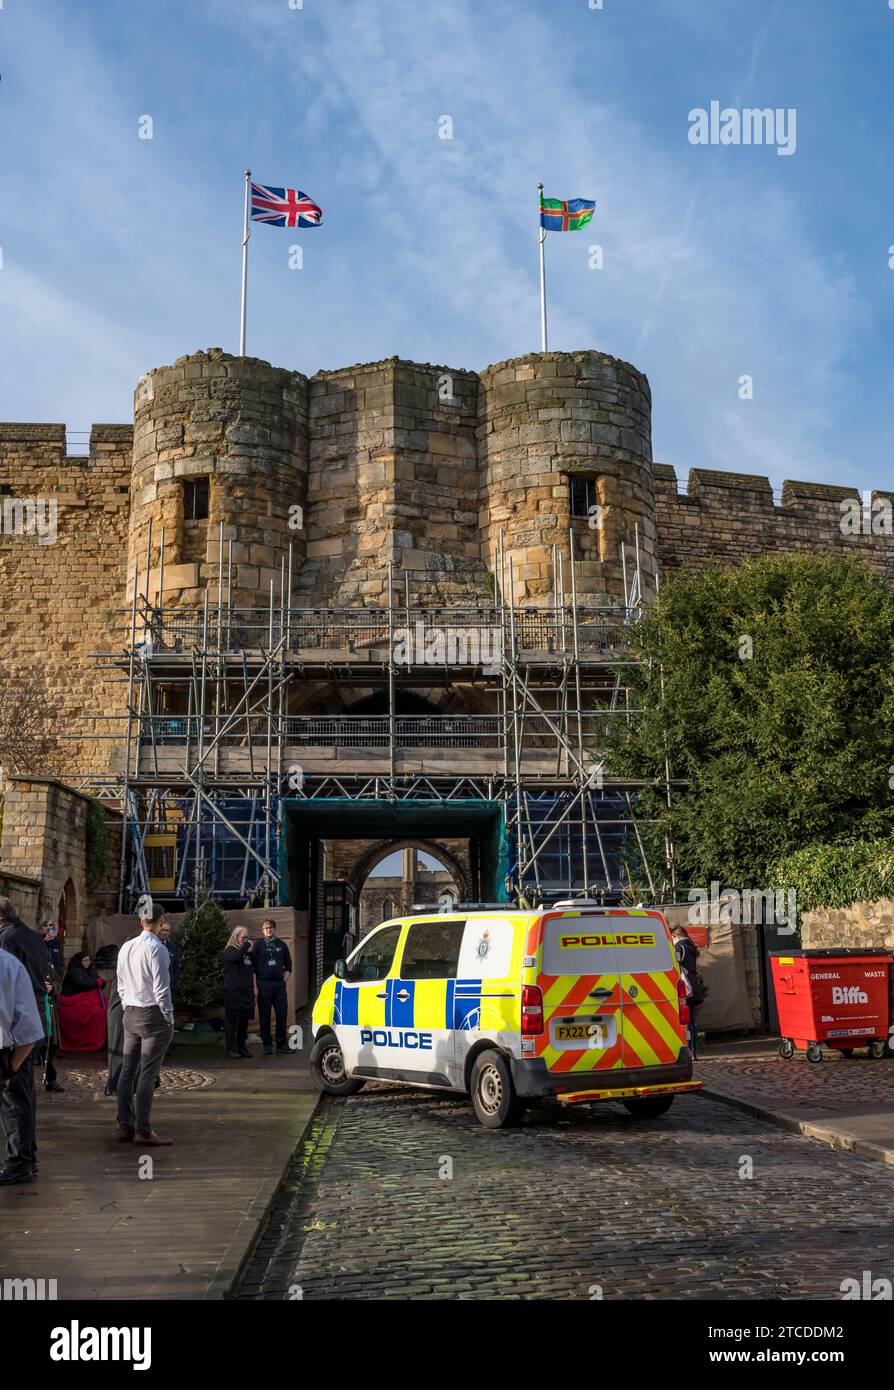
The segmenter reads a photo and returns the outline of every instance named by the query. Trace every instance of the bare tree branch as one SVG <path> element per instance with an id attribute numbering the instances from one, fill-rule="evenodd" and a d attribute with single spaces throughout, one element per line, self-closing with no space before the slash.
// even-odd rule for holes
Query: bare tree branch
<path id="1" fill-rule="evenodd" d="M 14 671 L 10 662 L 0 660 L 0 770 L 9 775 L 38 776 L 46 773 L 50 755 L 62 729 L 57 707 L 50 695 L 46 674 L 38 669 L 22 673 Z"/>

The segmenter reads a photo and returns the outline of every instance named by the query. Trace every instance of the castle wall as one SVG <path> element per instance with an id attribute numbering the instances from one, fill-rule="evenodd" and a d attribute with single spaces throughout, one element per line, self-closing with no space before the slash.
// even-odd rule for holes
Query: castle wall
<path id="1" fill-rule="evenodd" d="M 107 890 L 116 876 L 120 821 L 116 813 L 106 819 L 109 836 L 109 871 L 105 883 L 96 891 L 87 885 L 87 820 L 91 800 L 54 781 L 28 778 L 11 778 L 6 781 L 0 843 L 0 882 L 8 874 L 12 897 L 28 925 L 35 927 L 47 916 L 57 921 L 63 898 L 65 905 L 67 956 L 79 947 L 88 917 L 108 903 Z M 29 880 L 35 885 L 33 894 L 23 893 L 22 888 Z"/>
<path id="2" fill-rule="evenodd" d="M 64 734 L 102 735 L 114 726 L 93 716 L 113 713 L 123 707 L 123 688 L 101 682 L 89 653 L 122 647 L 120 608 L 124 599 L 131 464 L 132 428 L 124 425 L 96 425 L 91 432 L 88 457 L 67 457 L 64 425 L 1 424 L 0 437 L 0 655 L 16 674 L 38 676 L 54 715 L 59 737 L 49 762 L 54 772 L 69 777 L 104 769 L 110 744 L 101 740 L 80 743 L 66 739 Z M 29 534 L 27 504 L 29 500 L 37 505 Z"/>
<path id="3" fill-rule="evenodd" d="M 880 528 L 884 524 L 879 516 L 859 519 L 857 534 L 842 534 L 842 503 L 860 499 L 855 489 L 787 480 L 783 485 L 780 505 L 775 504 L 771 485 L 766 477 L 697 469 L 690 470 L 687 493 L 679 493 L 675 470 L 668 465 L 654 464 L 660 567 L 664 575 L 683 568 L 702 568 L 714 564 L 735 564 L 747 558 L 767 554 L 813 553 L 819 550 L 860 557 L 894 583 L 894 539 Z"/>

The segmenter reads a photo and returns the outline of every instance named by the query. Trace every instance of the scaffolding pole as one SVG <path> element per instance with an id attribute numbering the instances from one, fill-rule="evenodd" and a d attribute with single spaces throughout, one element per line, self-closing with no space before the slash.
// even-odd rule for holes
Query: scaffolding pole
<path id="1" fill-rule="evenodd" d="M 404 577 L 400 621 L 437 622 L 467 638 L 472 624 L 493 623 L 500 645 L 500 664 L 444 656 L 440 672 L 418 653 L 400 677 L 401 687 L 454 691 L 441 708 L 454 710 L 457 695 L 470 688 L 480 714 L 397 715 L 395 567 L 388 563 L 387 614 L 380 609 L 293 610 L 293 554 L 282 555 L 262 608 L 234 608 L 233 546 L 217 527 L 217 600 L 212 613 L 208 589 L 199 612 L 164 603 L 167 538 L 162 530 L 158 561 L 158 594 L 152 593 L 153 542 L 134 576 L 125 652 L 96 654 L 126 686 L 126 708 L 107 738 L 123 740 L 118 793 L 104 783 L 100 795 L 120 794 L 125 820 L 118 874 L 118 907 L 125 908 L 128 852 L 133 856 L 131 887 L 148 879 L 144 843 L 148 827 L 175 825 L 178 851 L 170 893 L 182 902 L 190 863 L 195 865 L 195 888 L 216 887 L 227 864 L 227 894 L 271 903 L 279 877 L 276 857 L 283 838 L 286 763 L 303 765 L 303 798 L 324 799 L 330 795 L 438 804 L 471 798 L 500 802 L 510 839 L 512 885 L 518 892 L 568 890 L 613 894 L 622 886 L 616 856 L 627 832 L 635 842 L 650 893 L 656 890 L 629 784 L 614 782 L 615 792 L 592 795 L 591 766 L 605 767 L 600 745 L 618 719 L 634 719 L 624 667 L 637 660 L 628 650 L 624 632 L 643 607 L 641 538 L 634 530 L 632 570 L 626 544 L 620 550 L 623 598 L 613 606 L 581 604 L 573 532 L 552 550 L 548 607 L 518 600 L 515 565 L 501 530 L 495 550 L 492 606 L 425 604 Z M 289 684 L 325 680 L 382 690 L 388 716 L 288 715 Z M 326 728 L 337 761 L 341 749 L 372 750 L 368 766 L 355 750 L 334 777 L 315 759 L 315 749 L 329 746 L 313 728 L 315 718 Z M 416 774 L 399 774 L 401 749 L 444 749 Z M 494 766 L 480 777 L 464 767 L 464 749 L 474 750 L 477 764 L 492 748 Z M 223 800 L 236 794 L 246 800 L 244 821 L 228 812 Z M 670 766 L 666 756 L 660 786 L 671 807 Z M 671 890 L 677 893 L 672 845 L 666 846 Z M 153 639 L 140 647 L 138 627 L 145 615 Z M 241 846 L 241 870 L 233 874 L 229 846 Z M 206 859 L 205 828 L 210 828 L 211 858 Z"/>

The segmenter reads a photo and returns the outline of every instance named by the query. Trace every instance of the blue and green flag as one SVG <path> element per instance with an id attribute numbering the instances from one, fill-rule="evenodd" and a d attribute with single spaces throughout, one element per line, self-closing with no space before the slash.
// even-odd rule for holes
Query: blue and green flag
<path id="1" fill-rule="evenodd" d="M 564 231 L 576 230 L 585 226 L 591 221 L 595 211 L 595 202 L 583 199 L 565 200 L 540 197 L 540 224 L 545 230 Z"/>

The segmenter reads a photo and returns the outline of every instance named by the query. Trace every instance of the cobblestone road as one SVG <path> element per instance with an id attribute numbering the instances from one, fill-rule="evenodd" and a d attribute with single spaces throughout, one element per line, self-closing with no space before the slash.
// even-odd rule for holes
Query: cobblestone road
<path id="1" fill-rule="evenodd" d="M 346 1101 L 324 1100 L 244 1276 L 238 1296 L 251 1299 L 492 1298 L 786 1298 L 838 1299 L 843 1278 L 860 1278 L 863 1270 L 894 1280 L 894 1171 L 775 1128 L 703 1097 L 678 1098 L 667 1116 L 650 1124 L 633 1120 L 618 1106 L 593 1107 L 590 1112 L 531 1111 L 519 1129 L 491 1132 L 477 1125 L 464 1099 L 371 1086 Z"/>

